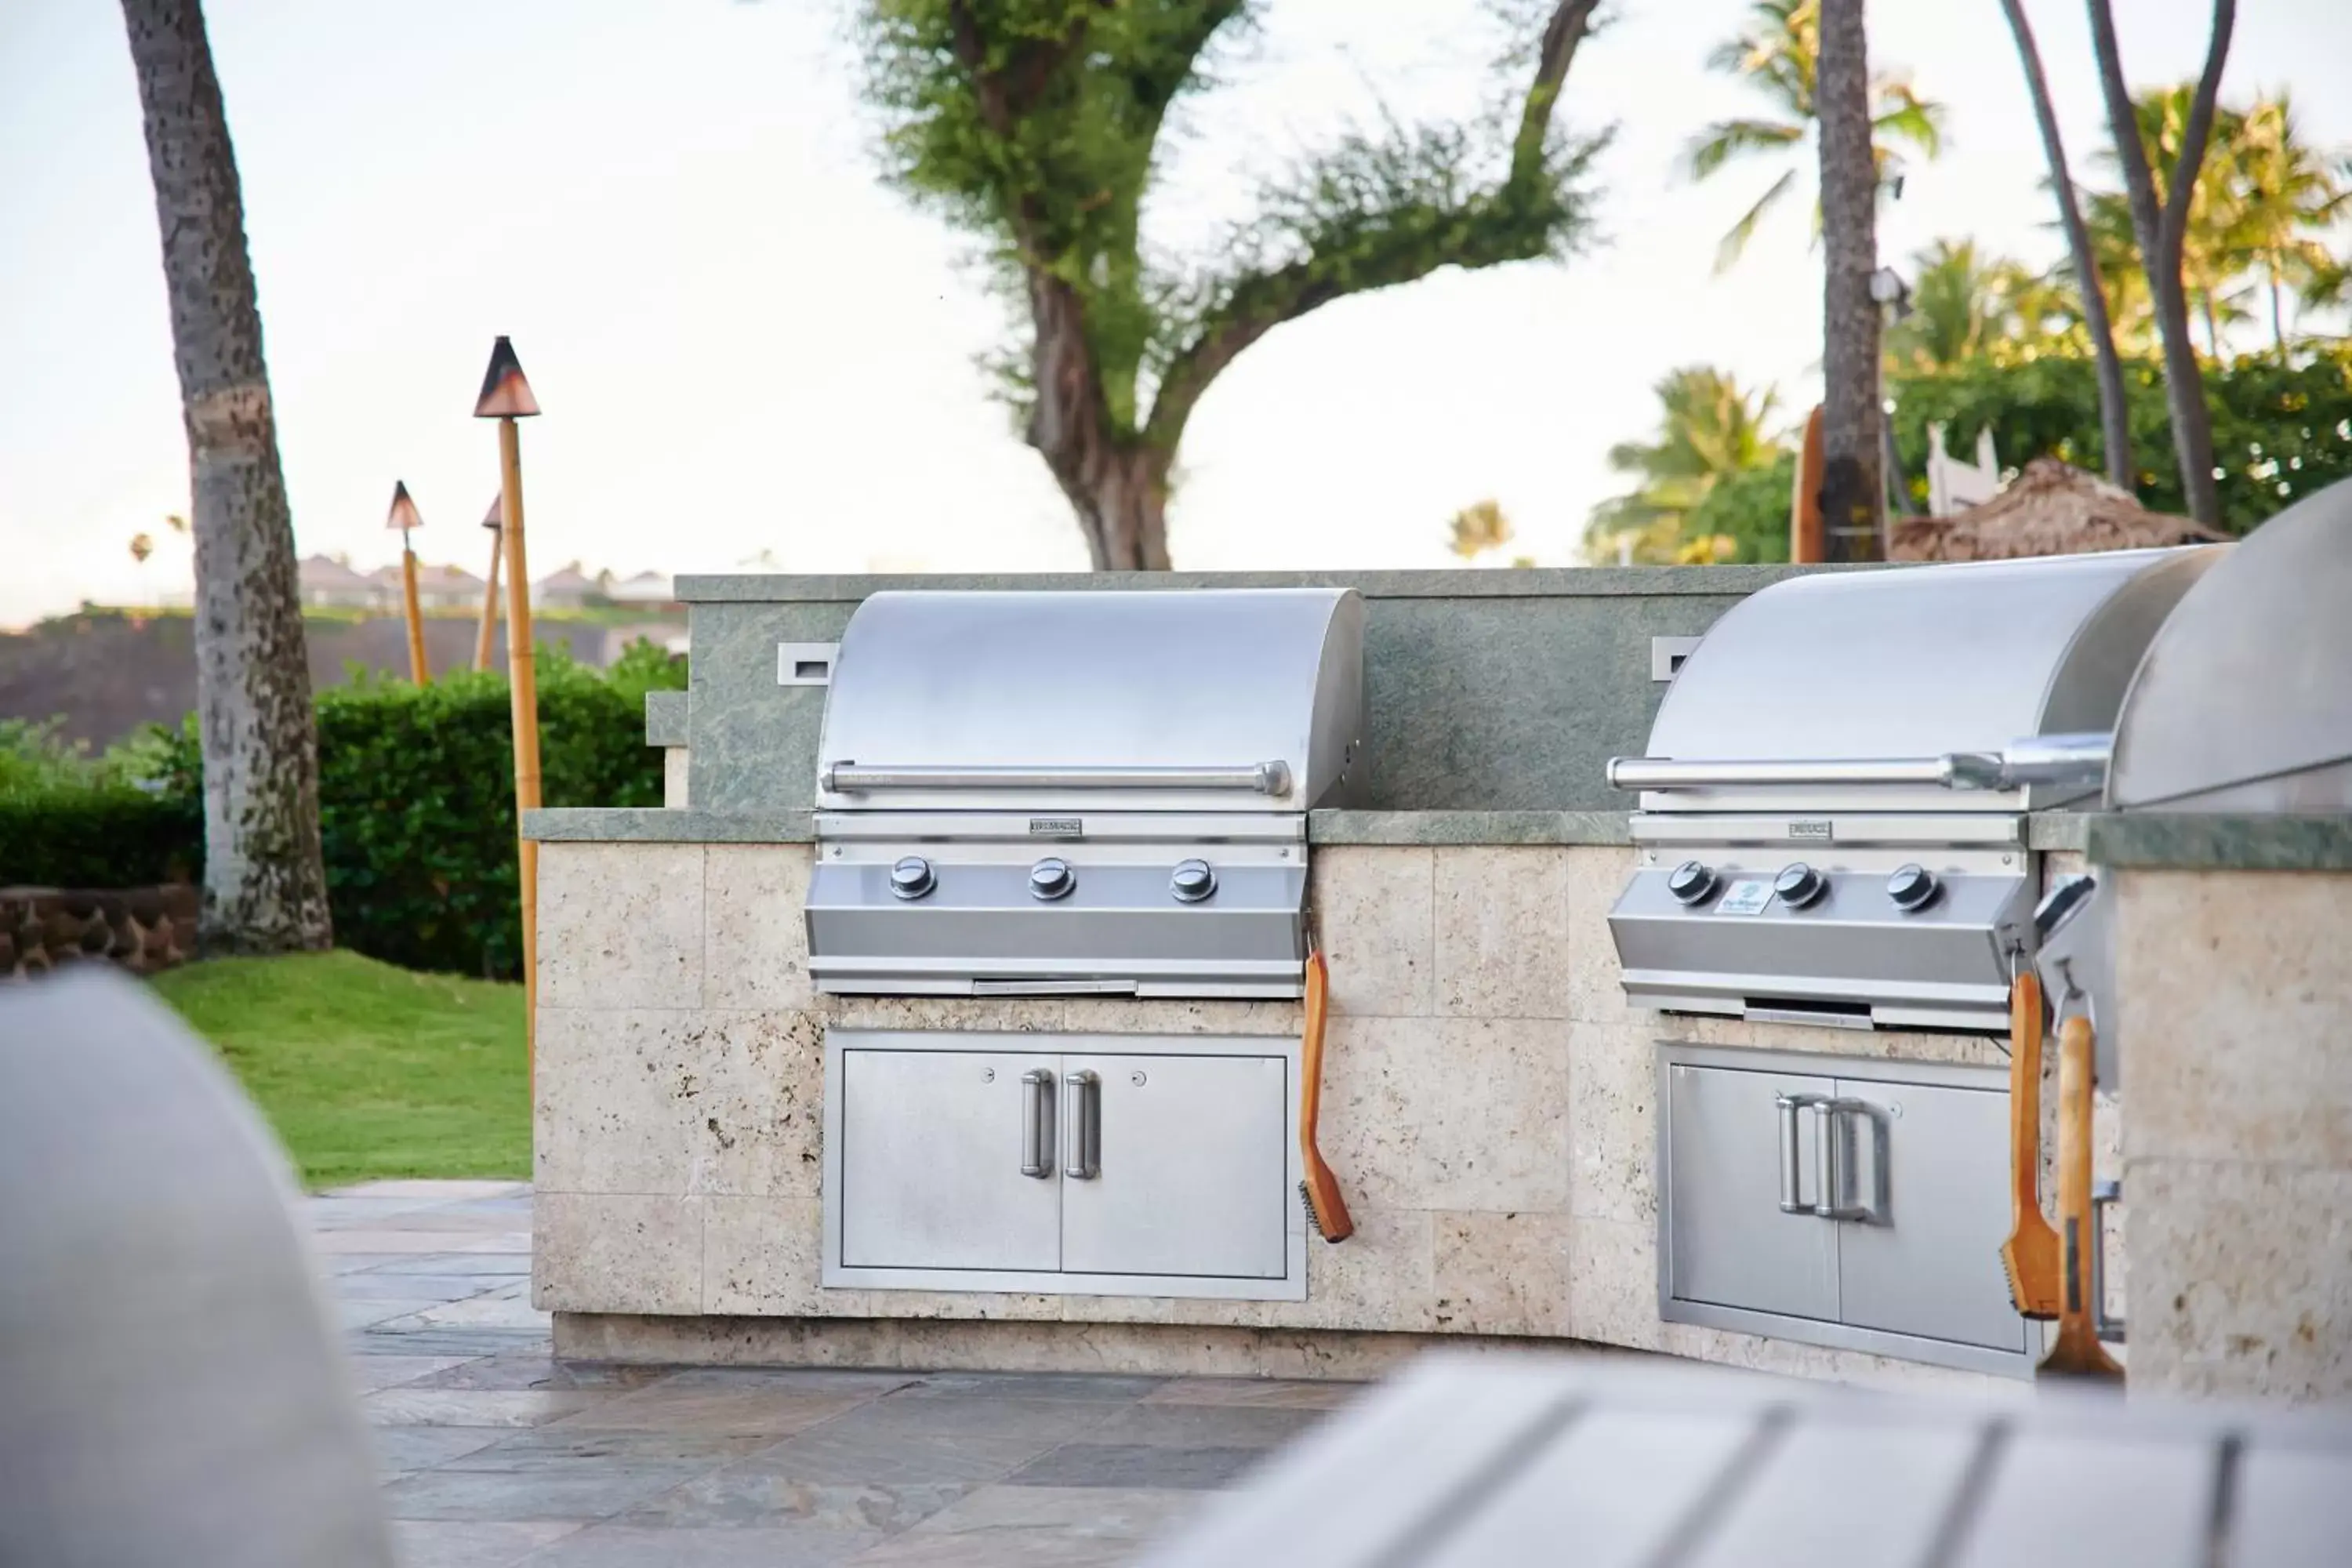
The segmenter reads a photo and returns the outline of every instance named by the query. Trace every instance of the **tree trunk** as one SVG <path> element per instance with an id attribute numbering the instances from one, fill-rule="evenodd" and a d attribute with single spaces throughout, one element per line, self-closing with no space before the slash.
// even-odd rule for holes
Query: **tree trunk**
<path id="1" fill-rule="evenodd" d="M 1033 364 L 1034 400 L 1027 431 L 1027 441 L 1041 453 L 1075 511 L 1086 538 L 1093 570 L 1169 570 L 1164 515 L 1172 456 L 1114 429 L 1084 323 L 1083 302 L 1069 284 L 1038 269 L 1030 275 L 1029 289 L 1035 336 Z"/>
<path id="2" fill-rule="evenodd" d="M 2274 255 L 2269 261 L 2267 270 L 2267 282 L 2276 357 L 2283 365 L 2288 360 L 2283 325 L 2282 291 L 2277 258 Z"/>
<path id="3" fill-rule="evenodd" d="M 2050 174 L 2082 300 L 2084 323 L 2095 352 L 2105 469 L 2110 482 L 2128 491 L 2136 487 L 2124 375 L 2092 244 L 2073 183 L 2041 58 L 2021 0 L 2002 0 L 2032 97 Z"/>
<path id="4" fill-rule="evenodd" d="M 291 524 L 277 442 L 236 163 L 198 0 L 122 0 L 142 107 L 190 458 L 196 588 L 194 627 L 205 818 L 205 876 L 199 939 L 209 952 L 267 952 L 325 949 L 331 936 L 320 840 L 314 726 Z"/>
<path id="5" fill-rule="evenodd" d="M 1825 261 L 1824 308 L 1824 465 L 1822 500 L 1825 558 L 1832 562 L 1882 559 L 1879 376 L 1881 311 L 1870 290 L 1876 266 L 1874 227 L 1877 180 L 1873 150 L 1863 0 L 1822 0 L 1817 82 L 1821 199 Z"/>
<path id="6" fill-rule="evenodd" d="M 2209 357 L 2218 365 L 2221 360 L 2218 325 L 2212 292 L 2209 289 L 2200 292 L 2200 307 L 2208 333 Z"/>
<path id="7" fill-rule="evenodd" d="M 2087 0 L 2093 37 L 2111 130 L 2147 279 L 2164 355 L 2168 405 L 2183 490 L 2192 517 L 2210 527 L 2221 525 L 2221 506 L 2213 463 L 2210 419 L 2193 344 L 2181 264 L 2190 198 L 2204 158 L 2221 74 L 2234 23 L 2235 0 L 2216 0 L 2208 55 L 2192 102 L 2171 184 L 2160 207 L 2123 68 L 2109 0 Z"/>

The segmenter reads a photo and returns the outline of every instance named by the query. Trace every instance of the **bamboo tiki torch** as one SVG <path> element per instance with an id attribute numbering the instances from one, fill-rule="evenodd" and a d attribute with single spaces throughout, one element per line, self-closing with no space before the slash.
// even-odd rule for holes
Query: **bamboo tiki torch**
<path id="1" fill-rule="evenodd" d="M 500 509 L 508 605 L 508 635 L 514 750 L 523 973 L 526 985 L 527 1058 L 535 1065 L 537 844 L 520 833 L 522 814 L 537 808 L 541 801 L 539 738 L 518 420 L 541 413 L 508 336 L 497 337 L 474 416 L 498 419 L 501 479 Z"/>
<path id="2" fill-rule="evenodd" d="M 478 671 L 487 671 L 490 667 L 497 622 L 501 559 L 504 547 L 502 521 L 503 493 L 494 497 L 481 525 L 492 533 L 492 547 L 478 627 L 474 668 Z"/>
<path id="3" fill-rule="evenodd" d="M 410 542 L 411 531 L 422 525 L 420 515 L 403 481 L 397 481 L 386 525 L 400 531 L 403 543 L 403 575 L 404 616 L 412 679 L 418 687 L 428 683 L 429 677 L 421 617 L 416 559 Z"/>

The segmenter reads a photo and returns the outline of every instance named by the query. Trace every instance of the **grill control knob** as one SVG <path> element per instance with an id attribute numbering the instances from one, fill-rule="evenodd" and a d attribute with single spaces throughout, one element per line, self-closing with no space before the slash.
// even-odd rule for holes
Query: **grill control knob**
<path id="1" fill-rule="evenodd" d="M 1826 890 L 1827 885 L 1822 875 L 1804 862 L 1796 862 L 1783 868 L 1775 879 L 1774 889 L 1780 900 L 1790 909 L 1802 909 L 1818 900 Z"/>
<path id="2" fill-rule="evenodd" d="M 1923 909 L 1935 900 L 1940 889 L 1940 885 L 1935 874 L 1916 863 L 1906 863 L 1890 875 L 1887 884 L 1887 895 L 1898 910 L 1907 913 Z"/>
<path id="3" fill-rule="evenodd" d="M 1192 858 L 1178 863 L 1171 874 L 1171 889 L 1174 898 L 1182 902 L 1192 903 L 1205 900 L 1216 891 L 1217 881 L 1213 869 L 1205 860 Z"/>
<path id="4" fill-rule="evenodd" d="M 898 860 L 893 865 L 890 874 L 890 888 L 893 894 L 902 900 L 919 900 L 933 890 L 936 885 L 936 876 L 931 864 L 921 856 L 908 856 Z"/>
<path id="5" fill-rule="evenodd" d="M 1033 866 L 1029 879 L 1030 890 L 1034 898 L 1044 900 L 1054 900 L 1066 896 L 1076 885 L 1075 873 L 1067 861 L 1056 857 L 1048 857 L 1041 859 Z"/>
<path id="6" fill-rule="evenodd" d="M 1669 875 L 1667 885 L 1670 894 L 1679 902 L 1686 906 L 1696 905 L 1707 900 L 1716 890 L 1717 879 L 1711 868 L 1700 862 L 1694 860 L 1682 863 Z"/>

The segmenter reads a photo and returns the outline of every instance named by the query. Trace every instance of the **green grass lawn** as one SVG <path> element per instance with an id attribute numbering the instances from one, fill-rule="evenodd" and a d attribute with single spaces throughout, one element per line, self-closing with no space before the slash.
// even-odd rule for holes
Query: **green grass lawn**
<path id="1" fill-rule="evenodd" d="M 530 1111 L 522 986 L 414 973 L 345 952 L 262 959 L 219 959 L 164 972 L 152 982 L 157 993 L 217 1047 L 286 1145 L 307 1189 L 388 1177 L 527 1177 L 530 1173 Z"/>

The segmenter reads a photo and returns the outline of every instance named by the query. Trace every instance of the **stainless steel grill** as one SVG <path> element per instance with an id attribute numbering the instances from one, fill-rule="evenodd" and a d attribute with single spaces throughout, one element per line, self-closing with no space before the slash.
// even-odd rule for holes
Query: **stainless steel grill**
<path id="1" fill-rule="evenodd" d="M 1611 782 L 1642 793 L 1633 828 L 1640 866 L 1610 917 L 1629 999 L 1646 1007 L 1851 1026 L 2001 1031 L 2012 968 L 2030 955 L 2040 869 L 2027 825 L 2031 814 L 2097 804 L 2116 711 L 2145 649 L 2175 605 L 2225 546 L 1805 576 L 1774 584 L 1727 612 L 1684 663 L 1654 724 L 1647 757 L 1612 761 Z"/>
<path id="2" fill-rule="evenodd" d="M 829 689 L 819 754 L 815 864 L 806 906 L 813 979 L 835 993 L 1286 997 L 1301 993 L 1309 807 L 1343 803 L 1361 745 L 1361 600 L 1349 590 L 1287 590 L 878 594 L 861 604 L 844 635 Z"/>

